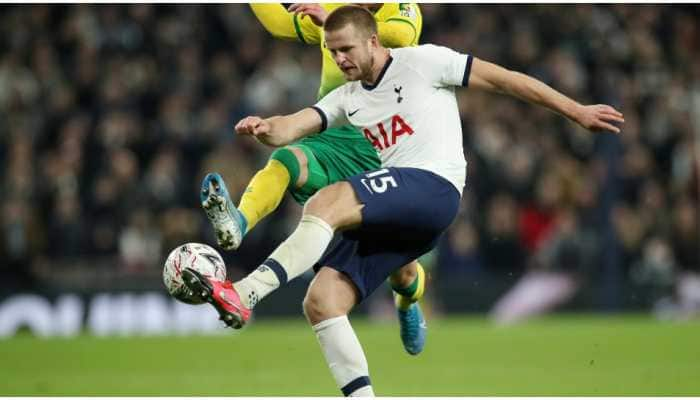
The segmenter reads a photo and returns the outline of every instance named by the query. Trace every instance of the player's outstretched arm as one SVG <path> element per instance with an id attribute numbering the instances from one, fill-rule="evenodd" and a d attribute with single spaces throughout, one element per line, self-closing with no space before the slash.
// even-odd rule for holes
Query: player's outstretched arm
<path id="1" fill-rule="evenodd" d="M 283 116 L 275 116 L 265 119 L 255 116 L 250 116 L 243 119 L 236 124 L 235 128 L 236 134 L 243 135 L 253 136 L 259 141 L 264 144 L 275 147 L 284 146 L 304 137 L 321 131 L 323 122 L 319 113 L 315 110 L 311 108 L 306 108 L 296 113 Z"/>
<path id="2" fill-rule="evenodd" d="M 620 129 L 613 124 L 624 123 L 624 115 L 611 106 L 602 104 L 592 105 L 583 105 L 566 96 L 540 81 L 523 73 L 508 70 L 498 65 L 474 58 L 469 79 L 469 86 L 508 94 L 522 99 L 529 102 L 541 105 L 563 115 L 587 129 L 594 131 L 604 130 L 619 133 Z"/>
<path id="3" fill-rule="evenodd" d="M 253 3 L 249 5 L 256 17 L 267 31 L 275 38 L 286 40 L 299 40 L 294 24 L 294 17 L 279 3 Z"/>
<path id="4" fill-rule="evenodd" d="M 320 40 L 320 26 L 313 22 L 314 18 L 321 14 L 325 20 L 325 11 L 321 6 L 317 6 L 314 10 L 307 10 L 303 8 L 300 10 L 293 6 L 289 12 L 281 3 L 252 3 L 250 6 L 256 17 L 270 34 L 279 39 L 288 40 L 295 40 L 307 44 L 318 44 Z"/>

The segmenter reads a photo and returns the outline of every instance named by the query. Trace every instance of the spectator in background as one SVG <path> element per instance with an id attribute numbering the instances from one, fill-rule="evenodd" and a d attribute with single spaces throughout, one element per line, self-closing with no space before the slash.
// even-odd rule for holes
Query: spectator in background
<path id="1" fill-rule="evenodd" d="M 437 271 L 438 277 L 445 276 L 453 277 L 456 279 L 467 279 L 471 276 L 477 276 L 481 274 L 487 273 L 480 251 L 479 235 L 475 226 L 469 221 L 465 219 L 461 219 L 456 223 L 457 225 L 450 230 L 438 251 L 438 258 L 437 263 L 439 270 Z"/>
<path id="2" fill-rule="evenodd" d="M 574 160 L 566 157 L 559 157 L 547 169 L 548 173 L 542 174 L 536 188 L 536 203 L 522 207 L 520 217 L 520 236 L 525 239 L 524 246 L 528 250 L 527 273 L 492 307 L 491 316 L 497 323 L 510 324 L 550 311 L 568 302 L 595 275 L 600 259 L 599 231 L 595 215 L 592 211 L 596 209 L 597 185 L 594 179 L 586 179 L 587 174 L 581 171 L 581 165 Z"/>
<path id="3" fill-rule="evenodd" d="M 525 250 L 518 231 L 518 215 L 517 203 L 509 194 L 497 194 L 487 206 L 484 225 L 480 236 L 484 238 L 481 243 L 480 249 L 487 271 L 498 278 L 513 281 L 523 272 L 525 257 Z"/>

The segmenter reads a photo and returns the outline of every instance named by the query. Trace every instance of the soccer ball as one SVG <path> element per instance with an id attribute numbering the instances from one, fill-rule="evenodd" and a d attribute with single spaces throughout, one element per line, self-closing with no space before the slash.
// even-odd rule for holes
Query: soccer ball
<path id="1" fill-rule="evenodd" d="M 226 279 L 226 269 L 224 261 L 218 252 L 214 249 L 206 244 L 194 243 L 187 243 L 176 248 L 170 253 L 165 262 L 163 272 L 163 280 L 166 287 L 171 296 L 178 300 L 188 304 L 202 304 L 203 300 L 187 288 L 182 278 L 182 271 L 186 268 L 191 268 L 205 276 L 213 278 L 222 281 Z"/>

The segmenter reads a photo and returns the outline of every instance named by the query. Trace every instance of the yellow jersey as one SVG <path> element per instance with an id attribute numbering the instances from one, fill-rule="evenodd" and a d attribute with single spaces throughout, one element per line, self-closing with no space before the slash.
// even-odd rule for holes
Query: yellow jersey
<path id="1" fill-rule="evenodd" d="M 335 63 L 330 52 L 324 47 L 323 28 L 313 23 L 310 17 L 306 16 L 302 17 L 288 12 L 280 3 L 252 3 L 251 7 L 256 16 L 265 28 L 269 32 L 276 38 L 287 40 L 295 40 L 303 43 L 319 45 L 322 55 L 322 73 L 318 97 L 322 98 L 331 91 L 346 82 L 342 73 Z M 383 46 L 391 48 L 414 46 L 418 44 L 422 28 L 422 17 L 419 6 L 415 3 L 384 3 L 374 14 L 378 27 L 379 39 Z M 322 3 L 322 7 L 328 12 L 348 3 Z"/>

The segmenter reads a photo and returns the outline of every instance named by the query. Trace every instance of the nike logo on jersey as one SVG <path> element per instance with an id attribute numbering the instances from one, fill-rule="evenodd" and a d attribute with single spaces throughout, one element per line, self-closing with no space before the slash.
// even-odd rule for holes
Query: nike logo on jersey
<path id="1" fill-rule="evenodd" d="M 352 116 L 357 113 L 360 109 L 359 108 L 354 111 L 352 112 L 348 112 L 350 113 L 347 115 Z"/>

